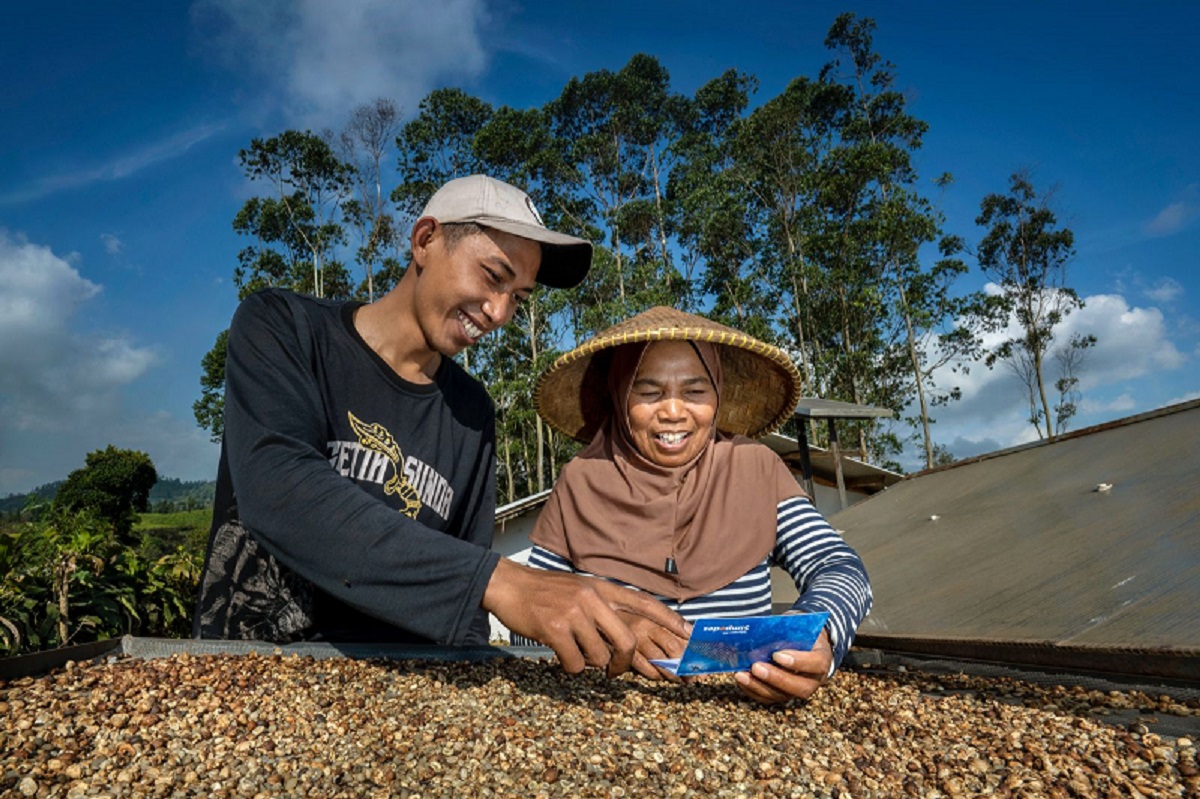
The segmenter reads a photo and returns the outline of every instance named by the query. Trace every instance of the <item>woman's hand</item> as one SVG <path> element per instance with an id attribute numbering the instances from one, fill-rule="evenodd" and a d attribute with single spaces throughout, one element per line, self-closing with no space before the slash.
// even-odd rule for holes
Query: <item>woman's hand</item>
<path id="1" fill-rule="evenodd" d="M 746 695 L 763 704 L 780 704 L 795 698 L 808 699 L 817 691 L 826 679 L 832 665 L 833 653 L 827 630 L 823 630 L 811 651 L 782 650 L 773 654 L 773 663 L 755 663 L 749 672 L 737 672 L 734 677 L 740 688 Z"/>
<path id="2" fill-rule="evenodd" d="M 686 645 L 691 626 L 688 622 L 682 636 L 677 631 L 666 628 L 652 619 L 629 612 L 621 611 L 617 614 L 636 636 L 637 643 L 632 662 L 632 669 L 643 676 L 652 679 L 666 679 L 674 681 L 681 681 L 677 676 L 661 670 L 652 664 L 649 660 L 676 658 L 681 656 Z"/>

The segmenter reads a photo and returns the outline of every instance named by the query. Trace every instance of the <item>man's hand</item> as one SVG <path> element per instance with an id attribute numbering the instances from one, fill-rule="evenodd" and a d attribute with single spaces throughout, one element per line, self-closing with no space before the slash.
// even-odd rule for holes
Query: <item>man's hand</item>
<path id="1" fill-rule="evenodd" d="M 626 619 L 643 619 L 676 636 L 687 637 L 686 622 L 650 595 L 594 578 L 559 572 L 536 570 L 501 557 L 485 591 L 481 607 L 492 613 L 512 631 L 544 643 L 555 651 L 565 671 L 576 674 L 588 666 L 606 668 L 609 677 L 628 671 L 637 653 L 638 637 L 618 613 L 623 611 Z M 654 668 L 645 662 L 646 669 Z"/>
<path id="2" fill-rule="evenodd" d="M 749 672 L 736 672 L 735 679 L 744 693 L 762 704 L 777 704 L 786 702 L 794 698 L 808 699 L 817 691 L 826 679 L 833 661 L 832 648 L 827 629 L 823 630 L 811 651 L 781 650 L 773 655 L 773 663 L 755 663 Z"/>

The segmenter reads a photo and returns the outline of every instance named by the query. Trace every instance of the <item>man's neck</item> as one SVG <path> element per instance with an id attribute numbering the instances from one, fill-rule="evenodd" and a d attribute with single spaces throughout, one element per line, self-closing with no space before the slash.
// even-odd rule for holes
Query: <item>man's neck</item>
<path id="1" fill-rule="evenodd" d="M 428 347 L 409 304 L 411 299 L 402 280 L 400 285 L 376 301 L 358 309 L 354 317 L 355 327 L 366 343 L 402 378 L 413 383 L 423 384 L 432 382 L 441 362 L 441 355 Z"/>

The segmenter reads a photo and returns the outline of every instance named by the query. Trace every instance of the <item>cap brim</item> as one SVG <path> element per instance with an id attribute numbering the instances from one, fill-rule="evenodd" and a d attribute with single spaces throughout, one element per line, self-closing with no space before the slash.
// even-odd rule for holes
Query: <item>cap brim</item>
<path id="1" fill-rule="evenodd" d="M 536 281 L 548 287 L 555 288 L 571 288 L 583 281 L 591 267 L 593 247 L 589 241 L 550 230 L 546 228 L 511 220 L 480 216 L 470 220 L 482 226 L 494 229 L 537 242 L 541 245 L 542 257 Z"/>

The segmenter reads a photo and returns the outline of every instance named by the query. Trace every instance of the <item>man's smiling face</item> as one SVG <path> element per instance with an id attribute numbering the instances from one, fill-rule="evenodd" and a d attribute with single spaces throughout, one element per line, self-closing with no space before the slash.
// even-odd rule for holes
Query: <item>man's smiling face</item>
<path id="1" fill-rule="evenodd" d="M 417 226 L 428 226 L 419 232 L 420 247 L 414 248 L 414 259 L 421 271 L 416 291 L 416 314 L 428 348 L 444 356 L 453 356 L 510 321 L 520 303 L 532 292 L 541 260 L 541 249 L 539 243 L 504 232 L 485 228 L 457 239 L 448 238 L 444 226 L 430 219 L 422 219 Z"/>

